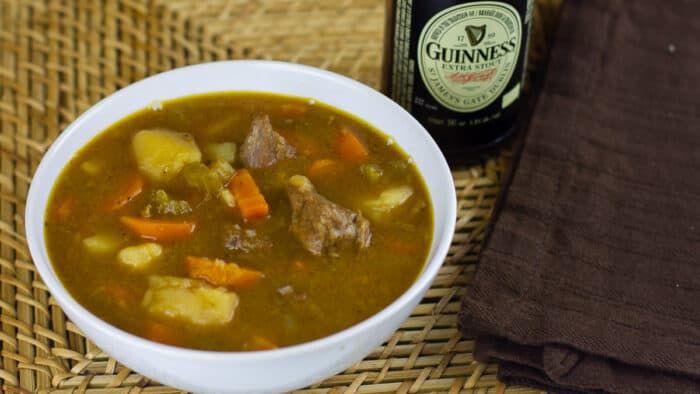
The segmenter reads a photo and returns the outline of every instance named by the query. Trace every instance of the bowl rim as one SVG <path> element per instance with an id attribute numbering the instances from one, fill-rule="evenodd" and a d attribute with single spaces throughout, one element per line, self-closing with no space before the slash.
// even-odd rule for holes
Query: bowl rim
<path id="1" fill-rule="evenodd" d="M 306 65 L 270 60 L 226 60 L 196 64 L 177 68 L 153 75 L 128 85 L 98 101 L 67 126 L 44 154 L 33 176 L 28 193 L 25 208 L 25 220 L 27 241 L 32 259 L 43 281 L 65 314 L 79 314 L 100 330 L 121 336 L 132 344 L 167 355 L 214 361 L 222 361 L 233 359 L 244 362 L 262 361 L 302 353 L 314 352 L 325 349 L 330 345 L 343 343 L 344 338 L 352 337 L 388 319 L 430 285 L 442 266 L 454 234 L 457 212 L 456 192 L 450 169 L 439 147 L 421 124 L 400 106 L 379 92 L 360 82 L 336 73 Z M 69 293 L 56 274 L 48 257 L 44 261 L 40 252 L 46 249 L 44 226 L 36 230 L 32 216 L 46 214 L 32 209 L 44 200 L 48 201 L 50 193 L 44 196 L 39 195 L 37 182 L 48 169 L 63 146 L 75 134 L 79 135 L 83 124 L 88 119 L 99 114 L 114 101 L 129 93 L 131 89 L 155 80 L 170 78 L 178 73 L 198 71 L 205 72 L 210 67 L 225 67 L 230 66 L 236 67 L 281 68 L 309 74 L 314 78 L 330 78 L 356 89 L 361 89 L 372 95 L 380 95 L 390 110 L 404 112 L 422 134 L 427 145 L 423 149 L 429 149 L 442 160 L 434 164 L 448 189 L 444 196 L 433 196 L 428 189 L 433 208 L 436 203 L 436 197 L 440 197 L 439 202 L 444 205 L 447 214 L 446 225 L 439 232 L 435 231 L 429 255 L 421 271 L 408 289 L 382 309 L 367 318 L 344 329 L 314 340 L 270 350 L 254 351 L 225 351 L 193 349 L 168 345 L 149 340 L 128 332 L 103 320 L 84 307 Z M 109 123 L 79 148 L 83 147 L 108 127 Z M 38 240 L 33 234 L 41 235 Z"/>

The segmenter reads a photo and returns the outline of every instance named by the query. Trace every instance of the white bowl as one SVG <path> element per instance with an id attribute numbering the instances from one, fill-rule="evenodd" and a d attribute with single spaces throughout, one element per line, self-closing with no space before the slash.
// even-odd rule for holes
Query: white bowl
<path id="1" fill-rule="evenodd" d="M 44 157 L 35 174 L 28 195 L 25 220 L 29 247 L 37 269 L 54 298 L 72 321 L 96 344 L 126 366 L 154 380 L 186 390 L 203 393 L 257 393 L 286 391 L 306 386 L 333 375 L 356 363 L 391 335 L 410 314 L 429 287 L 446 256 L 454 230 L 456 214 L 456 196 L 450 171 L 440 150 L 422 126 L 399 106 L 378 92 L 358 82 L 336 74 L 307 66 L 265 61 L 227 61 L 190 66 L 162 73 L 133 84 L 100 101 L 72 123 L 54 143 Z M 202 93 L 237 90 L 271 92 L 312 98 L 356 115 L 393 138 L 414 160 L 426 183 L 433 203 L 435 222 L 432 245 L 428 260 L 418 279 L 403 295 L 377 314 L 341 332 L 300 345 L 260 352 L 217 352 L 185 349 L 159 344 L 133 335 L 114 327 L 98 318 L 75 301 L 61 284 L 49 260 L 44 241 L 44 220 L 48 197 L 62 169 L 77 150 L 110 125 L 156 101 Z"/>

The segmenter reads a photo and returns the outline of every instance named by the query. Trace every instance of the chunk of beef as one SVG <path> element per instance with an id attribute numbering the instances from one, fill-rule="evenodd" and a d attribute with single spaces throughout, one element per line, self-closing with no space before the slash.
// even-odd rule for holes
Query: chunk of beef
<path id="1" fill-rule="evenodd" d="M 312 183 L 305 176 L 295 175 L 290 178 L 287 185 L 287 193 L 293 210 L 292 217 L 291 230 L 307 250 L 315 255 L 322 255 L 334 252 L 341 248 L 354 245 L 360 249 L 369 247 L 371 240 L 370 222 L 360 214 L 336 204 L 317 193 Z"/>
<path id="2" fill-rule="evenodd" d="M 288 158 L 293 158 L 297 155 L 294 147 L 288 144 L 283 136 L 273 130 L 269 117 L 264 114 L 256 114 L 252 122 L 250 131 L 241 148 L 241 159 L 245 166 L 251 168 L 257 168 L 266 167 L 274 164 L 278 161 Z"/>

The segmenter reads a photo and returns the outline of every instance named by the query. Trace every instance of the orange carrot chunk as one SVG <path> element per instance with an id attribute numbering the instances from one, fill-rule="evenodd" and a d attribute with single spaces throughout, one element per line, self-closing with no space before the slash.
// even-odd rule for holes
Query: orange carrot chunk
<path id="1" fill-rule="evenodd" d="M 274 343 L 269 340 L 268 339 L 258 335 L 251 336 L 248 346 L 248 348 L 253 351 L 270 350 L 278 348 L 278 346 Z"/>
<path id="2" fill-rule="evenodd" d="M 180 346 L 183 342 L 182 336 L 173 328 L 164 324 L 152 321 L 149 321 L 146 325 L 144 335 L 147 338 L 153 341 L 174 346 Z"/>
<path id="3" fill-rule="evenodd" d="M 247 169 L 242 169 L 235 174 L 229 185 L 230 190 L 234 195 L 238 207 L 243 218 L 248 219 L 262 218 L 269 214 L 269 207 L 253 178 Z"/>
<path id="4" fill-rule="evenodd" d="M 337 172 L 339 168 L 339 164 L 337 161 L 330 159 L 320 159 L 313 162 L 309 168 L 308 172 L 309 178 L 319 178 L 330 175 Z"/>
<path id="5" fill-rule="evenodd" d="M 262 272 L 251 269 L 241 267 L 237 264 L 228 262 L 218 259 L 212 259 L 201 257 L 187 256 L 186 261 L 186 267 L 188 275 L 190 278 L 203 280 L 215 286 L 228 286 L 242 288 L 251 286 L 258 282 L 264 276 Z"/>
<path id="6" fill-rule="evenodd" d="M 140 175 L 136 174 L 125 181 L 114 198 L 107 200 L 103 206 L 104 211 L 108 212 L 117 210 L 126 205 L 135 198 L 142 193 L 144 185 L 143 179 Z"/>
<path id="7" fill-rule="evenodd" d="M 123 226 L 136 235 L 144 239 L 159 241 L 167 241 L 183 239 L 188 237 L 194 232 L 196 225 L 194 222 L 182 221 L 178 222 L 140 218 L 141 217 L 121 216 L 120 220 Z"/>
<path id="8" fill-rule="evenodd" d="M 340 130 L 340 135 L 337 142 L 337 151 L 340 157 L 344 160 L 358 162 L 367 159 L 369 154 L 367 149 L 354 133 L 348 128 L 345 127 Z"/>

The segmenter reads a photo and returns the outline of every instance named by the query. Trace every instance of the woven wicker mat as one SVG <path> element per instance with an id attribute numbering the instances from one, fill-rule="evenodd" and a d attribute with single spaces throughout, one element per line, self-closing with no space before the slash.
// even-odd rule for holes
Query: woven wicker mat
<path id="1" fill-rule="evenodd" d="M 384 9 L 384 0 L 301 1 L 283 0 L 103 0 L 0 0 L 0 334 L 1 350 L 0 379 L 5 393 L 173 393 L 178 391 L 149 380 L 116 362 L 84 337 L 56 305 L 35 270 L 26 245 L 23 220 L 25 200 L 31 177 L 46 149 L 68 123 L 101 98 L 140 78 L 179 66 L 211 60 L 238 58 L 268 58 L 309 64 L 343 73 L 374 87 L 379 85 Z M 475 166 L 453 170 L 459 201 L 457 230 L 448 258 L 424 299 L 396 333 L 358 364 L 340 374 L 299 392 L 308 393 L 362 393 L 401 392 L 496 393 L 533 391 L 502 385 L 496 381 L 496 366 L 477 363 L 472 357 L 473 338 L 461 338 L 456 317 L 464 284 L 471 279 L 486 224 L 499 191 L 500 180 L 509 163 L 509 152 L 506 148 L 495 157 Z M 531 71 L 538 74 L 561 0 L 537 0 Z"/>

